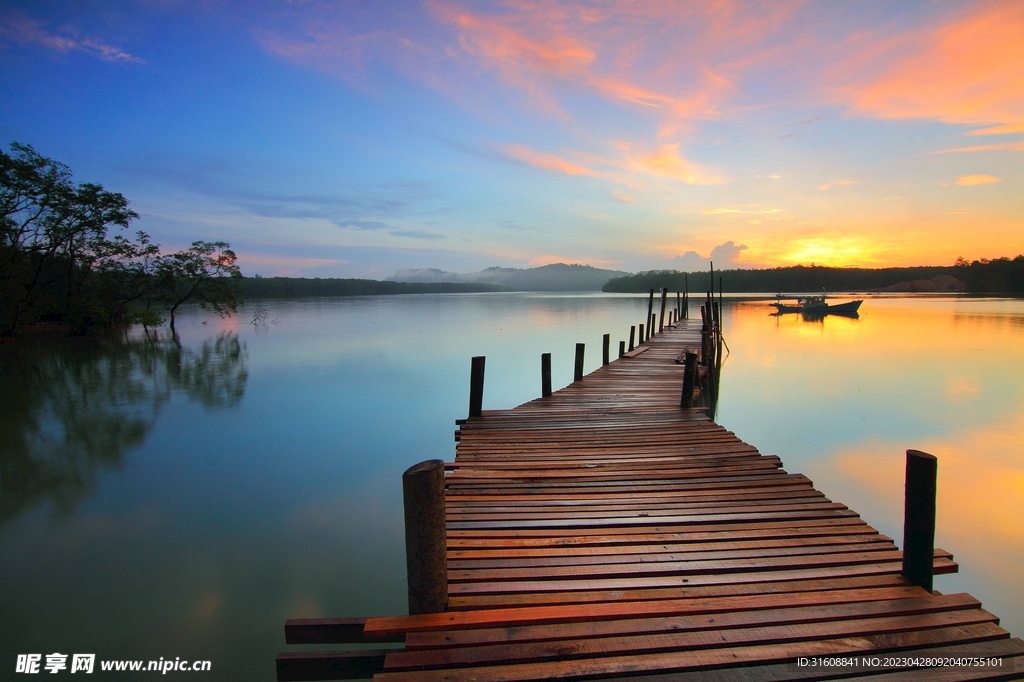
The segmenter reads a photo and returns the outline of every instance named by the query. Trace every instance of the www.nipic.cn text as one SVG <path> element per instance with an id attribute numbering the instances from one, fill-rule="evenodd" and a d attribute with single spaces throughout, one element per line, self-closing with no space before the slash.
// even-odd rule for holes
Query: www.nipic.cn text
<path id="1" fill-rule="evenodd" d="M 135 672 L 144 671 L 165 674 L 169 672 L 207 672 L 211 670 L 211 662 L 207 660 L 181 660 L 181 658 L 152 660 L 100 660 L 97 667 L 96 654 L 66 654 L 56 652 L 49 654 L 18 654 L 14 672 L 23 674 L 56 673 L 62 672 L 91 674 L 97 669 L 106 672 Z"/>

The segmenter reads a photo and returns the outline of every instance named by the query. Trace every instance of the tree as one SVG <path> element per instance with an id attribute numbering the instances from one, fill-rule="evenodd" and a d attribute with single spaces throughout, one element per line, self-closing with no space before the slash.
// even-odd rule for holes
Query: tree
<path id="1" fill-rule="evenodd" d="M 105 191 L 101 185 L 86 183 L 74 186 L 68 166 L 39 155 L 32 146 L 11 143 L 11 155 L 0 150 L 0 336 L 14 335 L 26 318 L 54 319 L 66 317 L 73 301 L 78 300 L 92 280 L 97 263 L 112 258 L 130 242 L 107 239 L 107 233 L 110 226 L 126 228 L 138 215 L 128 207 L 128 202 L 121 194 Z"/>
<path id="2" fill-rule="evenodd" d="M 156 277 L 159 296 L 167 306 L 170 316 L 170 328 L 174 333 L 176 312 L 181 305 L 189 301 L 195 302 L 204 309 L 213 310 L 222 316 L 236 311 L 240 300 L 240 289 L 241 275 L 236 256 L 228 243 L 221 241 L 215 242 L 195 241 L 187 250 L 160 257 L 156 264 Z"/>

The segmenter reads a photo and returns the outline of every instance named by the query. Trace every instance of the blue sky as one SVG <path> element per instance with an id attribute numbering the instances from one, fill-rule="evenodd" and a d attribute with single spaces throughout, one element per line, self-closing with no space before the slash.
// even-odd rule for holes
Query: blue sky
<path id="1" fill-rule="evenodd" d="M 0 141 L 20 141 L 71 166 L 77 180 L 97 182 L 126 195 L 142 217 L 134 224 L 170 250 L 200 239 L 230 241 L 246 274 L 385 277 L 406 266 L 468 271 L 495 265 L 522 267 L 564 261 L 628 270 L 701 267 L 714 250 L 718 267 L 809 263 L 872 266 L 952 263 L 955 258 L 1012 256 L 1024 251 L 1024 68 L 1024 4 L 1013 2 L 675 2 L 619 0 L 600 2 L 244 2 L 150 0 L 139 2 L 6 2 L 0 12 Z"/>

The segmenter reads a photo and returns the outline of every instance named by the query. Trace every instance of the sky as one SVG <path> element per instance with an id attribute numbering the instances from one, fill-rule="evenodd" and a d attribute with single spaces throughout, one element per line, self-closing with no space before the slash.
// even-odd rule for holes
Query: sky
<path id="1" fill-rule="evenodd" d="M 126 196 L 141 217 L 132 224 L 171 251 L 198 239 L 230 241 L 245 275 L 386 278 L 399 269 L 432 267 L 459 272 L 566 262 L 630 271 L 716 267 L 951 265 L 958 258 L 993 258 L 1024 253 L 1024 2 L 712 0 L 490 1 L 147 0 L 51 2 L 2 0 L 0 12 L 0 144 L 25 143 L 71 167 L 78 182 L 95 182 Z"/>

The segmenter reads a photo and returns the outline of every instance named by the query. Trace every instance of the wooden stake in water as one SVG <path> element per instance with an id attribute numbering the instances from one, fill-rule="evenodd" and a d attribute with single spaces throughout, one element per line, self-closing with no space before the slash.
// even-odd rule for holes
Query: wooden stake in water
<path id="1" fill-rule="evenodd" d="M 575 360 L 574 375 L 574 382 L 582 381 L 583 375 L 584 359 L 585 343 L 577 343 L 576 346 Z"/>
<path id="2" fill-rule="evenodd" d="M 474 356 L 471 362 L 470 392 L 469 407 L 469 418 L 479 418 L 482 414 L 482 399 L 484 387 L 485 356 Z"/>
<path id="3" fill-rule="evenodd" d="M 444 463 L 440 458 L 419 463 L 408 469 L 402 476 L 404 507 L 409 614 L 443 613 L 447 607 L 447 571 Z"/>
<path id="4" fill-rule="evenodd" d="M 541 368 L 542 390 L 542 397 L 548 397 L 552 394 L 551 373 L 551 353 L 543 353 L 541 356 Z"/>
<path id="5" fill-rule="evenodd" d="M 666 311 L 667 291 L 668 293 L 667 287 L 662 287 L 661 292 L 660 309 L 658 331 L 659 334 L 663 332 Z"/>
<path id="6" fill-rule="evenodd" d="M 610 361 L 610 334 L 604 334 L 602 338 L 602 365 L 607 365 Z"/>
<path id="7" fill-rule="evenodd" d="M 634 325 L 630 327 L 628 350 L 630 351 L 634 350 L 635 346 L 634 341 L 635 340 L 636 326 Z"/>
<path id="8" fill-rule="evenodd" d="M 933 566 L 936 505 L 937 457 L 917 450 L 906 450 L 905 506 L 904 537 L 902 574 L 913 584 L 929 591 L 933 589 Z"/>

